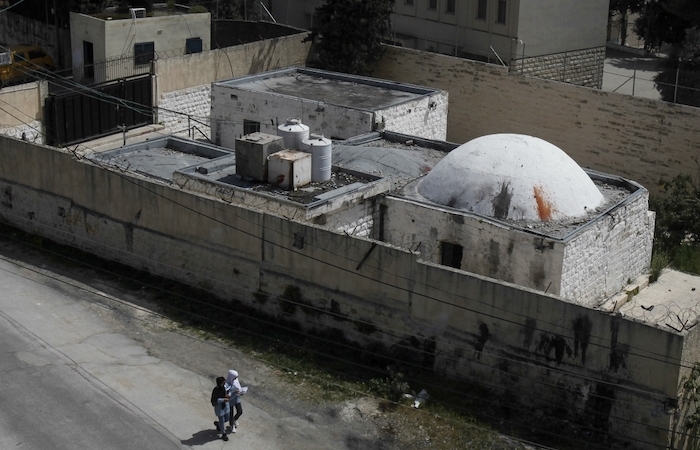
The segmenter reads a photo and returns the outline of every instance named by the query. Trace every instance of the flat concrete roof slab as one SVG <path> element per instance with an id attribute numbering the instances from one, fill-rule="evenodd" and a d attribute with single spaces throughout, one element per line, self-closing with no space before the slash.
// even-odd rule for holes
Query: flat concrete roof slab
<path id="1" fill-rule="evenodd" d="M 679 332 L 690 329 L 697 324 L 700 311 L 700 276 L 669 269 L 665 269 L 657 281 L 640 290 L 640 292 L 619 308 L 619 312 L 624 316 Z"/>
<path id="2" fill-rule="evenodd" d="M 229 155 L 230 151 L 226 149 L 190 140 L 183 139 L 172 136 L 168 136 L 161 138 L 126 146 L 113 150 L 102 152 L 89 157 L 93 162 L 104 163 L 118 167 L 123 170 L 127 170 L 168 181 L 172 181 L 174 172 L 191 166 L 200 165 L 214 158 Z"/>
<path id="3" fill-rule="evenodd" d="M 278 94 L 347 107 L 355 109 L 373 111 L 383 109 L 439 92 L 439 90 L 417 86 L 358 76 L 310 69 L 296 68 L 290 68 L 219 82 L 214 84 L 234 87 L 238 89 L 251 91 L 266 92 L 272 95 Z"/>

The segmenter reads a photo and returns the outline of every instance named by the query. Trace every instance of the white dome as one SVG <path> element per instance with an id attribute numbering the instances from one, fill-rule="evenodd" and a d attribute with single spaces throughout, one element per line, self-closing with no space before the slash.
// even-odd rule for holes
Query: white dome
<path id="1" fill-rule="evenodd" d="M 435 203 L 500 219 L 536 221 L 563 220 L 583 216 L 602 205 L 604 197 L 587 174 L 563 151 L 554 145 L 538 138 L 516 134 L 493 134 L 474 139 L 452 150 L 418 185 L 418 192 L 427 199 Z"/>

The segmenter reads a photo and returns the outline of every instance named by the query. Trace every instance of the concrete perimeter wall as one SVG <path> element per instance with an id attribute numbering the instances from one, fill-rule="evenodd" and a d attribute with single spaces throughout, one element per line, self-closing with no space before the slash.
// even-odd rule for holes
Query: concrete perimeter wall
<path id="1" fill-rule="evenodd" d="M 676 398 L 683 336 L 565 302 L 555 297 L 419 260 L 421 256 L 383 243 L 333 232 L 266 213 L 252 211 L 133 175 L 77 159 L 68 152 L 0 136 L 0 217 L 19 228 L 212 291 L 224 298 L 236 299 L 281 318 L 297 320 L 304 328 L 338 328 L 346 338 L 397 353 L 408 353 L 415 364 L 483 386 L 487 401 L 500 413 L 512 412 L 512 417 L 530 417 L 538 410 L 540 424 L 559 418 L 628 439 L 637 439 L 636 448 L 665 448 L 670 419 L 665 407 Z M 290 287 L 299 290 L 294 304 L 283 296 Z"/>
<path id="2" fill-rule="evenodd" d="M 311 43 L 302 43 L 308 32 L 286 36 L 172 58 L 155 60 L 155 93 L 156 103 L 160 108 L 158 112 L 158 122 L 162 122 L 167 128 L 178 130 L 187 128 L 187 113 L 201 122 L 209 124 L 211 83 L 214 82 L 291 66 L 305 66 L 311 49 Z M 191 123 L 198 126 L 209 136 L 209 129 L 203 128 L 198 124 Z"/>
<path id="3" fill-rule="evenodd" d="M 27 140 L 32 142 L 43 143 L 43 106 L 45 99 L 48 95 L 48 86 L 46 81 L 39 81 L 13 86 L 5 87 L 0 90 L 0 134 L 21 138 L 23 134 Z"/>
<path id="4" fill-rule="evenodd" d="M 538 137 L 557 145 L 574 159 L 579 165 L 614 174 L 639 182 L 653 193 L 658 190 L 657 183 L 661 177 L 668 179 L 680 173 L 695 173 L 698 168 L 696 158 L 700 149 L 700 109 L 533 78 L 523 77 L 494 65 L 387 45 L 385 54 L 372 76 L 443 89 L 449 91 L 448 141 L 463 143 L 479 136 L 496 133 L 520 133 Z"/>

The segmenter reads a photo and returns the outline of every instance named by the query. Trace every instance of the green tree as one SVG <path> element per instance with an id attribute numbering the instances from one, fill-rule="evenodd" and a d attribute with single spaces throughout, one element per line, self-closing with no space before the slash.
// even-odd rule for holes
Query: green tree
<path id="1" fill-rule="evenodd" d="M 685 39 L 678 45 L 673 47 L 668 57 L 660 65 L 662 70 L 655 76 L 654 80 L 663 100 L 692 106 L 700 107 L 700 28 L 695 27 L 686 30 Z"/>
<path id="2" fill-rule="evenodd" d="M 669 181 L 662 181 L 661 185 L 663 193 L 659 198 L 655 200 L 652 206 L 656 213 L 655 246 L 658 250 L 666 252 L 672 258 L 682 245 L 690 245 L 697 246 L 700 242 L 700 187 L 696 182 L 695 178 L 687 174 L 681 174 Z"/>
<path id="3" fill-rule="evenodd" d="M 687 19 L 693 15 L 687 15 L 683 13 L 683 6 L 679 6 L 677 0 L 648 1 L 635 22 L 634 30 L 637 35 L 645 40 L 645 49 L 650 52 L 654 49 L 658 49 L 665 43 L 667 44 L 678 45 L 682 43 L 684 39 L 686 30 L 692 26 L 692 22 Z"/>
<path id="4" fill-rule="evenodd" d="M 628 18 L 629 13 L 639 13 L 643 8 L 646 0 L 610 0 L 609 7 L 608 34 L 608 38 L 610 38 L 610 26 L 612 17 L 619 13 L 620 17 L 621 44 L 626 45 L 627 34 Z"/>
<path id="5" fill-rule="evenodd" d="M 315 40 L 319 67 L 328 70 L 357 74 L 369 74 L 380 59 L 383 52 L 382 39 L 389 37 L 390 27 L 390 18 L 395 0 L 326 0 L 324 4 L 317 8 L 311 35 L 304 41 Z"/>
<path id="6" fill-rule="evenodd" d="M 661 47 L 664 43 L 670 44 L 671 48 L 666 59 L 661 64 L 661 71 L 654 79 L 663 100 L 695 106 L 700 106 L 700 3 L 696 0 L 659 0 L 648 3 L 639 19 L 635 22 L 635 32 L 647 41 L 645 45 L 648 50 Z"/>

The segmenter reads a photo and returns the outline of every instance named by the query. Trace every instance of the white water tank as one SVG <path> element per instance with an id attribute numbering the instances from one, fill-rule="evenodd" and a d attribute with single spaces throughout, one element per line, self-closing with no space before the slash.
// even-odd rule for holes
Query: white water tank
<path id="1" fill-rule="evenodd" d="M 313 134 L 307 139 L 303 140 L 303 150 L 312 154 L 311 182 L 321 182 L 330 180 L 332 170 L 332 141 L 318 134 Z"/>
<path id="2" fill-rule="evenodd" d="M 288 118 L 284 124 L 278 126 L 278 136 L 283 137 L 285 148 L 295 150 L 302 150 L 302 141 L 309 138 L 309 127 L 301 123 L 301 120 L 297 118 Z"/>

